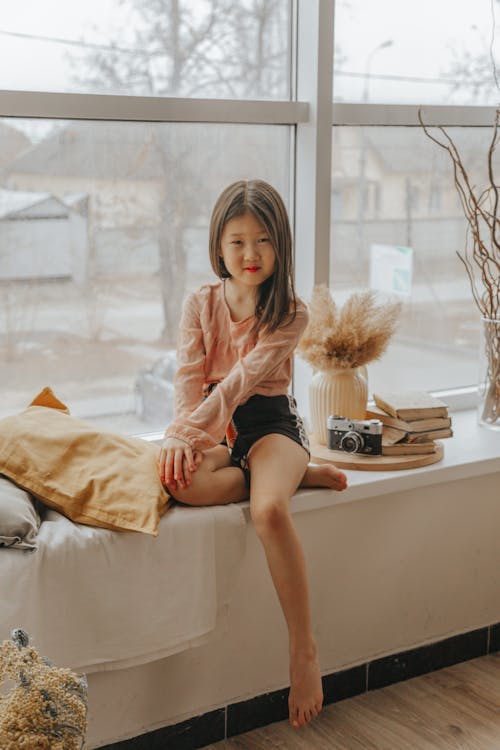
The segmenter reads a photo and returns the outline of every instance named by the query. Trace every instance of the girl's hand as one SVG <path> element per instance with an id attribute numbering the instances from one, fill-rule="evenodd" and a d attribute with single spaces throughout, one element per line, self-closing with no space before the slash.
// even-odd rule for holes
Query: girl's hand
<path id="1" fill-rule="evenodd" d="M 171 489 L 177 489 L 178 485 L 183 489 L 191 483 L 190 473 L 196 471 L 201 462 L 199 451 L 195 451 L 195 456 L 188 443 L 176 438 L 166 437 L 162 444 L 160 453 L 159 468 L 160 478 L 163 484 Z"/>
<path id="2" fill-rule="evenodd" d="M 184 476 L 188 478 L 188 485 L 191 483 L 190 474 L 198 470 L 198 469 L 201 464 L 203 456 L 202 452 L 196 449 L 193 453 L 193 457 L 194 469 L 191 469 L 186 456 L 184 456 L 183 461 L 183 470 Z"/>

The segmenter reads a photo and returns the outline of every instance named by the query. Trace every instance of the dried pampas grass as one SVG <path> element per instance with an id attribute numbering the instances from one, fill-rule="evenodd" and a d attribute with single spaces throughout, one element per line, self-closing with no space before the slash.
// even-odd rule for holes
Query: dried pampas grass
<path id="1" fill-rule="evenodd" d="M 380 358 L 386 349 L 397 324 L 401 308 L 401 302 L 393 302 L 376 305 L 376 292 L 369 291 L 352 294 L 339 311 L 326 285 L 319 285 L 314 288 L 309 306 L 309 322 L 297 347 L 298 354 L 316 370 L 325 371 L 360 367 Z"/>

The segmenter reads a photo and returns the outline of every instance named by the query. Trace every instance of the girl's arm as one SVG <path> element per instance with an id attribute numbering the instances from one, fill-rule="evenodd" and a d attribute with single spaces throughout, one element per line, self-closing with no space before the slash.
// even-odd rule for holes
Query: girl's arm
<path id="1" fill-rule="evenodd" d="M 173 422 L 167 430 L 167 435 L 185 441 L 192 449 L 203 450 L 215 446 L 222 440 L 227 426 L 237 406 L 248 398 L 254 388 L 263 380 L 272 378 L 273 374 L 292 354 L 307 323 L 308 315 L 306 305 L 299 305 L 295 319 L 290 324 L 282 326 L 270 335 L 263 336 L 249 353 L 235 364 L 229 373 L 202 403 L 188 416 Z"/>
<path id="2" fill-rule="evenodd" d="M 178 366 L 174 382 L 175 395 L 174 400 L 174 419 L 182 423 L 201 403 L 204 378 L 205 350 L 196 295 L 192 294 L 185 301 L 180 323 L 177 347 L 177 360 Z M 185 486 L 190 471 L 196 470 L 200 462 L 199 454 L 193 452 L 189 444 L 184 440 L 169 435 L 169 427 L 161 448 L 159 468 L 160 480 L 170 488 L 177 489 L 174 477 L 182 478 L 181 486 Z"/>
<path id="3" fill-rule="evenodd" d="M 194 293 L 187 297 L 184 305 L 180 323 L 177 345 L 177 369 L 174 381 L 174 421 L 180 420 L 189 415 L 197 408 L 203 399 L 202 389 L 205 378 L 205 361 L 206 355 L 197 297 Z"/>

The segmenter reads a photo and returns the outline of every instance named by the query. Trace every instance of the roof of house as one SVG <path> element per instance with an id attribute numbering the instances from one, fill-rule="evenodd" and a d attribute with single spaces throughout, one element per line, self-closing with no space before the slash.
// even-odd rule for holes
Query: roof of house
<path id="1" fill-rule="evenodd" d="M 83 178 L 128 179 L 139 178 L 143 179 L 162 177 L 166 171 L 162 162 L 162 149 L 159 140 L 166 138 L 166 130 L 160 126 L 152 126 L 147 123 L 119 123 L 78 121 L 56 131 L 11 162 L 7 167 L 8 174 L 48 174 L 52 176 L 66 176 Z"/>
<path id="2" fill-rule="evenodd" d="M 408 174 L 419 174 L 432 172 L 451 179 L 451 161 L 449 155 L 436 144 L 432 143 L 425 134 L 421 127 L 374 127 L 366 129 L 366 137 L 371 149 L 378 155 L 387 171 Z M 456 132 L 456 129 L 447 129 L 454 140 L 465 162 L 473 167 L 485 150 L 483 145 L 484 133 L 479 129 L 465 128 Z M 435 133 L 440 139 L 444 140 L 443 134 Z"/>
<path id="3" fill-rule="evenodd" d="M 253 172 L 255 147 L 261 157 L 267 147 L 270 158 L 281 139 L 268 134 L 267 130 L 259 131 L 255 146 L 251 135 L 255 128 L 249 131 L 247 126 L 211 126 L 207 136 L 207 125 L 198 123 L 169 123 L 86 121 L 69 122 L 8 164 L 7 175 L 34 175 L 100 180 L 168 180 L 173 183 L 192 172 L 190 184 L 196 184 L 201 175 L 209 186 L 213 177 L 220 179 L 221 159 L 228 165 L 240 162 Z M 242 142 L 247 146 L 246 159 L 241 159 Z M 237 133 L 237 137 L 228 136 L 228 132 Z M 279 128 L 274 130 L 279 137 L 281 132 Z"/>
<path id="4" fill-rule="evenodd" d="M 367 128 L 367 140 L 371 147 L 378 156 L 387 171 L 407 174 L 429 172 L 431 165 L 432 153 L 429 153 L 429 159 L 426 158 L 427 151 L 433 146 L 428 141 L 423 131 L 419 128 L 380 127 L 378 128 Z"/>
<path id="5" fill-rule="evenodd" d="M 25 216 L 29 216 L 32 218 L 37 216 L 41 217 L 67 215 L 69 211 L 68 207 L 60 200 L 48 192 L 37 192 L 0 189 L 0 219 L 4 219 Z"/>

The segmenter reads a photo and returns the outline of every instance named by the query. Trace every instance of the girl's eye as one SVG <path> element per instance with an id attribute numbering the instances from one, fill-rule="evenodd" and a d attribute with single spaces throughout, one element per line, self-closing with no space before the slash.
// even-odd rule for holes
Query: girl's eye
<path id="1" fill-rule="evenodd" d="M 259 239 L 259 243 L 265 243 L 269 242 L 269 238 L 265 237 L 267 238 L 261 238 Z"/>
<path id="2" fill-rule="evenodd" d="M 242 244 L 240 240 L 235 240 L 231 242 L 231 244 L 236 245 L 240 245 Z"/>

